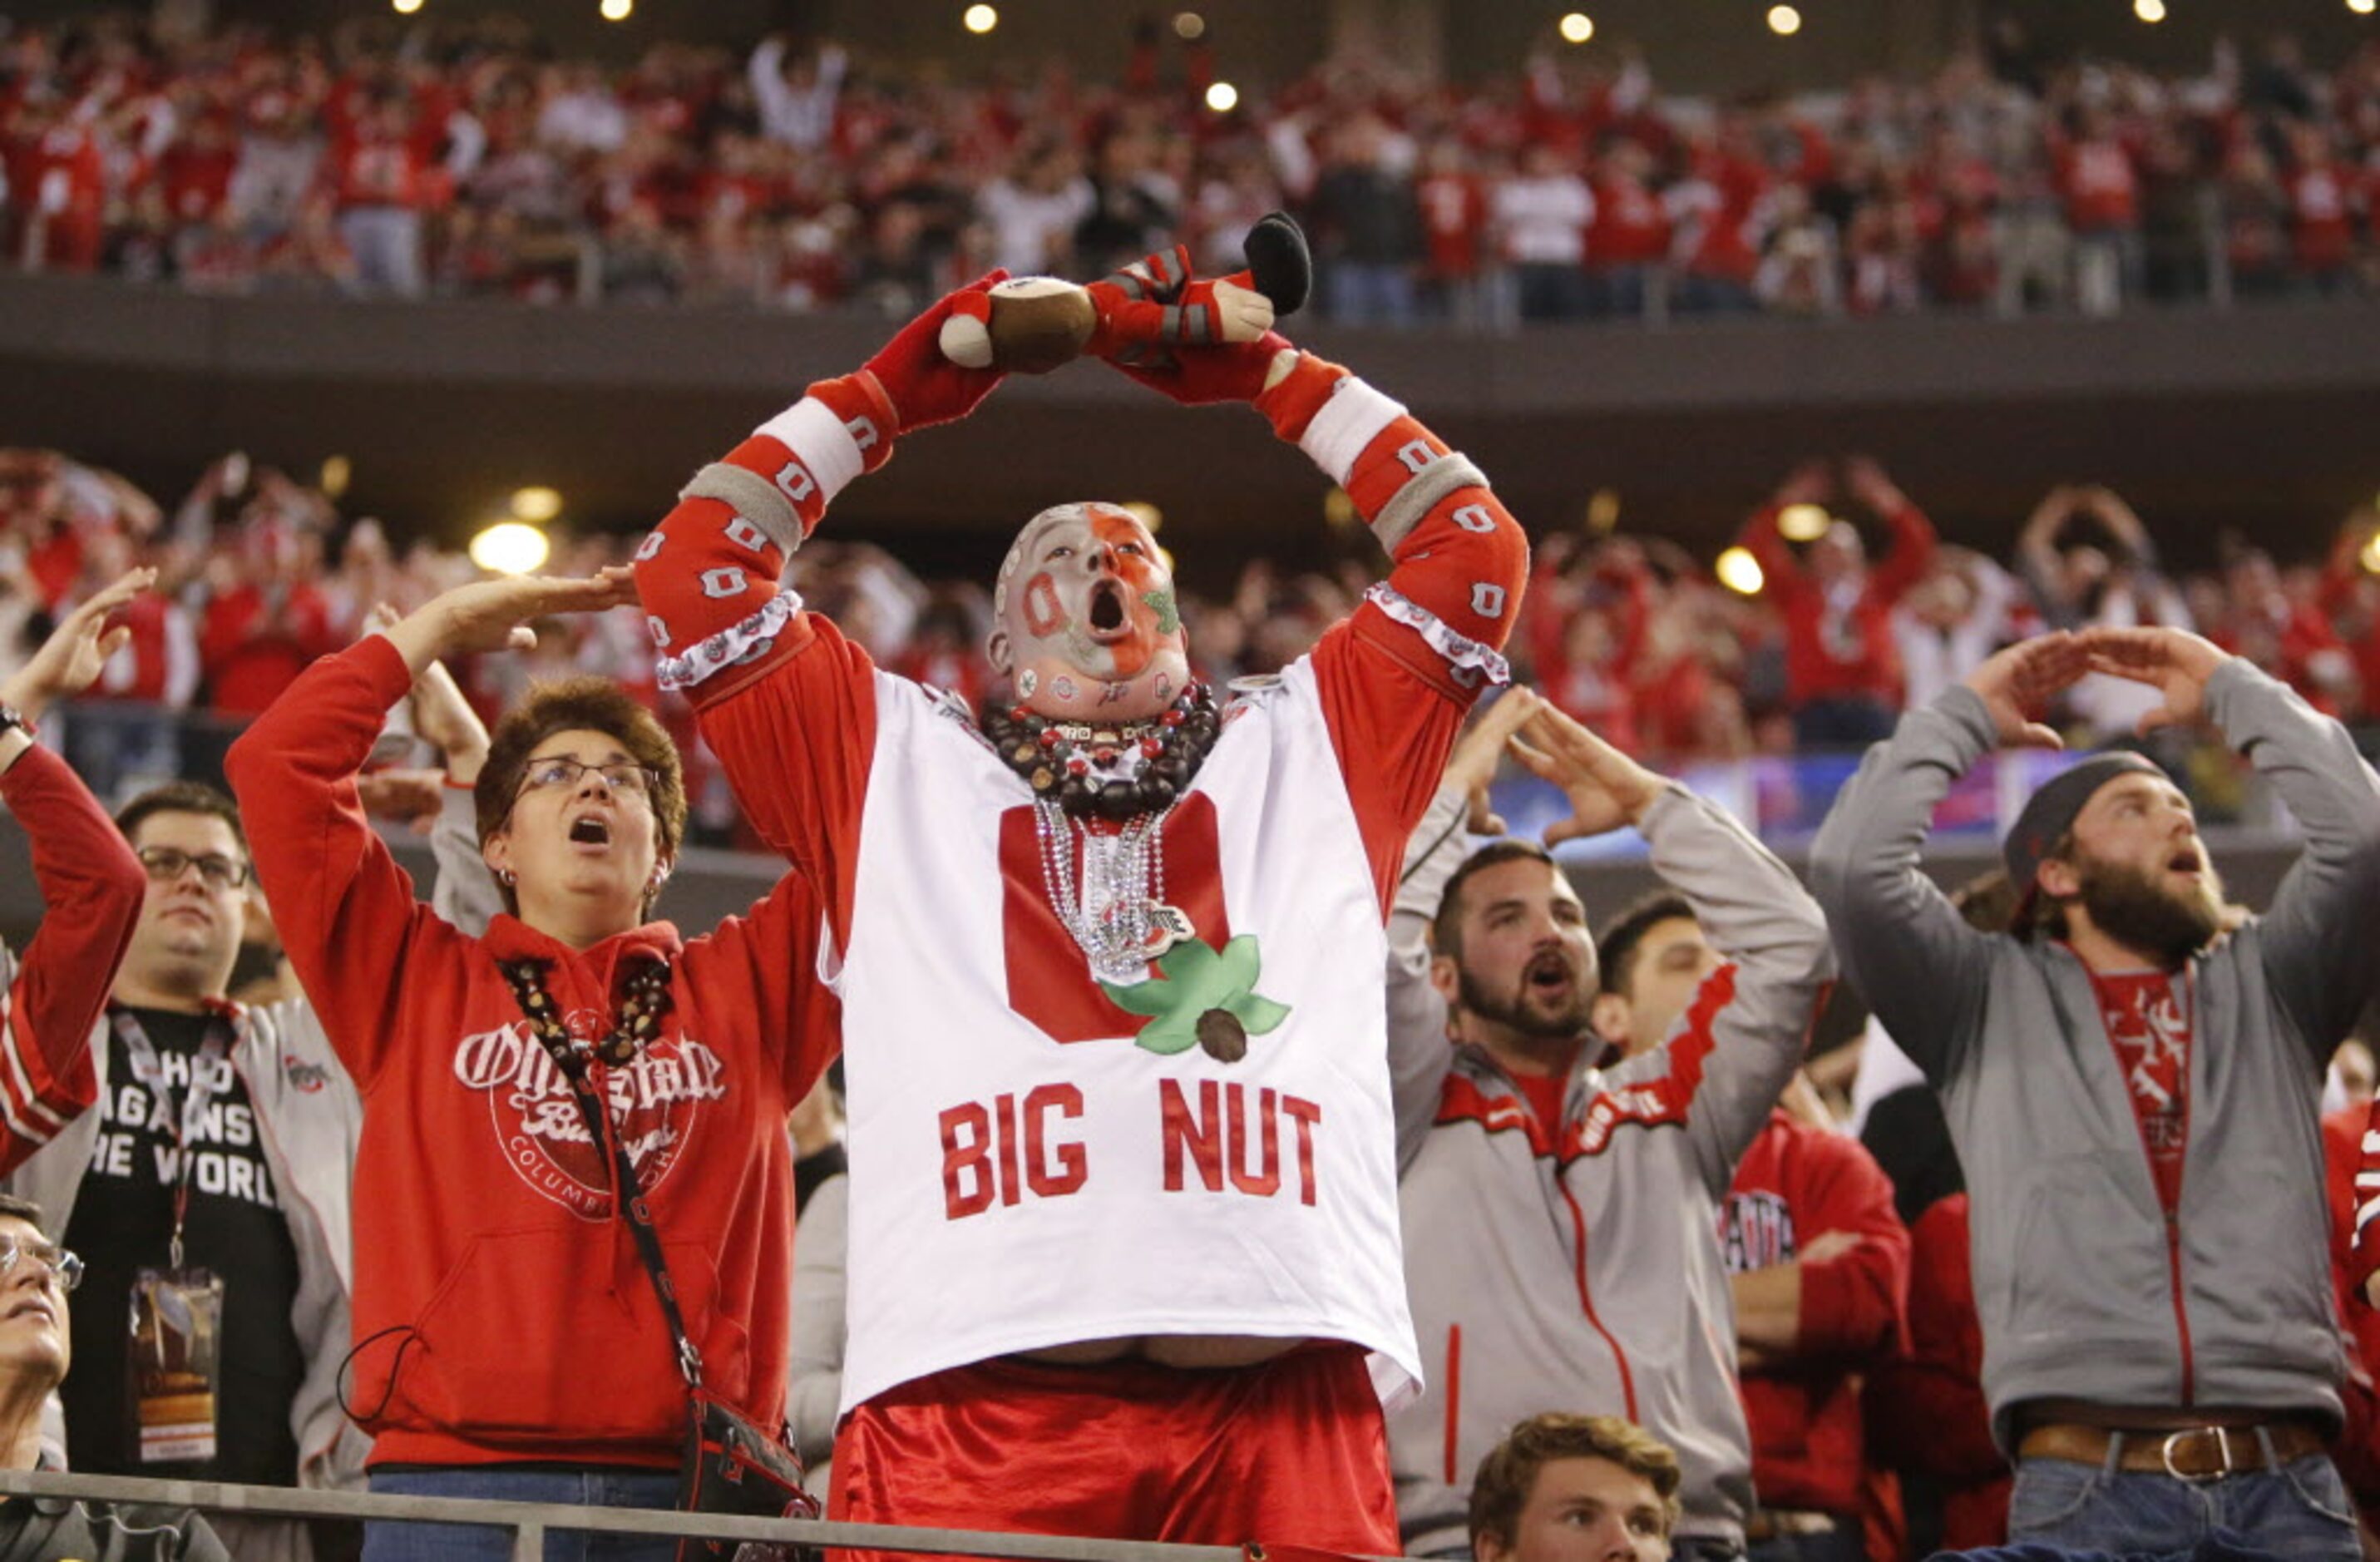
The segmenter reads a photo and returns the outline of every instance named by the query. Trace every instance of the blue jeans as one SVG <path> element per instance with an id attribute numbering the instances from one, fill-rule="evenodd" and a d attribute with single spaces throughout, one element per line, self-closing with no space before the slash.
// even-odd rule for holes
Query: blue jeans
<path id="1" fill-rule="evenodd" d="M 2034 1543 L 2066 1550 L 2185 1554 L 2204 1540 L 2216 1539 L 2301 1562 L 2361 1562 L 2357 1526 L 2340 1478 L 2326 1456 L 2310 1455 L 2277 1469 L 2200 1483 L 2153 1473 L 2117 1470 L 2118 1447 L 2113 1445 L 2103 1467 L 2049 1458 L 2024 1458 L 2017 1469 L 2010 1515 L 2010 1543 Z"/>
<path id="2" fill-rule="evenodd" d="M 492 1465 L 370 1473 L 369 1489 L 376 1495 L 552 1503 L 582 1507 L 674 1509 L 679 1485 L 675 1473 L 643 1470 L 591 1468 L 577 1471 L 513 1470 Z M 512 1562 L 514 1532 L 501 1527 L 374 1521 L 366 1524 L 363 1562 Z M 669 1537 L 546 1531 L 544 1562 L 674 1562 L 677 1542 Z"/>

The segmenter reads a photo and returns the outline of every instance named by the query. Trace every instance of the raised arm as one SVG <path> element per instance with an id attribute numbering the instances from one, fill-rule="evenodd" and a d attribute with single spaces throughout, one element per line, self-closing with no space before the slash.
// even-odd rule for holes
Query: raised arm
<path id="1" fill-rule="evenodd" d="M 779 582 L 789 562 L 847 482 L 890 459 L 897 435 L 966 415 L 1001 380 L 999 371 L 961 369 L 942 356 L 937 338 L 960 297 L 983 292 L 1005 274 L 994 273 L 927 310 L 857 372 L 812 384 L 802 399 L 767 421 L 721 459 L 700 469 L 635 557 L 634 577 L 660 656 L 660 683 L 689 698 L 747 816 L 769 842 L 827 893 L 838 939 L 848 921 L 859 822 L 875 729 L 875 671 L 867 655 Z"/>
<path id="2" fill-rule="evenodd" d="M 0 948 L 0 1175 L 12 1170 L 96 1100 L 96 1080 L 89 1055 L 91 1035 L 140 915 L 147 876 L 113 822 L 63 761 L 39 746 L 22 727 L 0 727 L 0 799 L 27 835 L 46 915 L 20 959 Z M 35 723 L 57 702 L 80 692 L 96 679 L 108 655 L 124 644 L 128 631 L 106 629 L 107 616 L 153 581 L 153 571 L 137 570 L 119 579 L 67 616 L 38 653 L 0 688 L 0 703 Z"/>
<path id="3" fill-rule="evenodd" d="M 1353 616 L 1326 633 L 1312 659 L 1336 750 L 1365 838 L 1385 913 L 1400 870 L 1405 841 L 1434 791 L 1463 714 L 1482 686 L 1510 677 L 1500 651 L 1517 616 L 1529 567 L 1526 539 L 1474 463 L 1452 450 L 1394 401 L 1347 371 L 1269 333 L 1257 342 L 1178 348 L 1160 366 L 1116 364 L 1138 381 L 1184 403 L 1248 402 L 1347 493 L 1393 562 L 1388 580 L 1373 586 Z"/>
<path id="4" fill-rule="evenodd" d="M 257 871 L 289 958 L 327 1033 L 359 1088 L 369 1090 L 390 1047 L 405 1040 L 389 1031 L 389 995 L 398 989 L 419 942 L 458 935 L 416 897 L 411 882 L 366 818 L 355 781 L 391 705 L 406 695 L 419 674 L 441 655 L 534 643 L 525 619 L 625 604 L 629 598 L 625 578 L 611 573 L 588 580 L 504 580 L 471 585 L 446 593 L 393 627 L 312 665 L 233 744 L 225 770 L 248 825 Z"/>
<path id="5" fill-rule="evenodd" d="M 1752 554 L 1762 570 L 1762 592 L 1779 601 L 1803 588 L 1806 580 L 1799 561 L 1781 533 L 1779 522 L 1787 507 L 1823 503 L 1831 493 L 1831 479 L 1824 462 L 1809 461 L 1795 469 L 1780 484 L 1770 499 L 1748 517 L 1737 543 Z"/>
<path id="6" fill-rule="evenodd" d="M 1937 535 L 1930 520 L 1873 458 L 1856 458 L 1845 463 L 1846 482 L 1855 496 L 1884 523 L 1892 535 L 1891 544 L 1871 574 L 1871 588 L 1886 603 L 1896 601 L 1920 581 L 1931 568 L 1937 545 Z"/>
<path id="7" fill-rule="evenodd" d="M 2079 617 L 2079 605 L 2066 589 L 2058 541 L 2080 500 L 2079 491 L 2066 484 L 2052 488 L 2034 507 L 2021 532 L 2015 552 L 2019 568 L 2053 628 L 2073 628 Z"/>
<path id="8" fill-rule="evenodd" d="M 1802 1059 L 1814 1016 L 1833 974 L 1833 958 L 1819 909 L 1790 871 L 1726 812 L 1629 759 L 1549 704 L 1524 730 L 1520 756 L 1532 771 L 1565 789 L 1573 818 L 1547 831 L 1548 844 L 1633 824 L 1649 843 L 1655 873 L 1686 897 L 1709 943 L 1727 962 L 1706 978 L 1665 1043 L 1609 1070 L 1610 1100 L 1618 1116 L 1684 1124 L 1689 1153 L 1714 1198 L 1723 1195 L 1740 1161 Z"/>
<path id="9" fill-rule="evenodd" d="M 1963 1067 L 1963 1041 L 1972 1031 L 1988 979 L 1990 938 L 1972 928 L 1918 865 L 1935 808 L 1958 778 L 1999 743 L 2058 748 L 2059 739 L 2032 716 L 2088 669 L 2088 656 L 2077 636 L 2061 631 L 2020 641 L 1987 659 L 1962 685 L 1947 691 L 1927 707 L 1903 715 L 1892 738 L 1871 748 L 1852 781 L 1840 792 L 1811 849 L 1810 876 L 1847 976 L 1884 1025 L 1930 1080 L 1938 1082 Z"/>
<path id="10" fill-rule="evenodd" d="M 1515 687 L 1498 698 L 1457 744 L 1438 793 L 1411 834 L 1388 923 L 1387 982 L 1390 1066 L 1401 1168 L 1417 1154 L 1435 1118 L 1453 1049 L 1447 1035 L 1448 1005 L 1430 979 L 1434 950 L 1429 936 L 1448 881 L 1464 859 L 1472 835 L 1502 833 L 1504 823 L 1488 812 L 1487 791 L 1509 739 L 1541 702 L 1532 691 Z"/>
<path id="11" fill-rule="evenodd" d="M 2340 723 L 2315 713 L 2285 685 L 2196 635 L 2171 628 L 2086 630 L 2093 669 L 2159 688 L 2166 702 L 2142 718 L 2143 730 L 2205 715 L 2279 794 L 2303 833 L 2304 848 L 2254 930 L 2267 981 L 2294 1020 L 2311 1068 L 2319 1072 L 2371 995 L 2376 970 L 2373 955 L 2380 927 L 2380 783 Z"/>

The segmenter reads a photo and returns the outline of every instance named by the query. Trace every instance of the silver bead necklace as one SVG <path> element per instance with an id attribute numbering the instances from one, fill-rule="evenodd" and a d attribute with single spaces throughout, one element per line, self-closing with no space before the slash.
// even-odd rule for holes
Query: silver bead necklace
<path id="1" fill-rule="evenodd" d="M 1052 800 L 1038 798 L 1034 804 L 1046 889 L 1055 914 L 1081 950 L 1094 977 L 1117 985 L 1133 985 L 1148 979 L 1147 965 L 1194 932 L 1185 915 L 1166 902 L 1162 830 L 1172 806 L 1136 815 L 1112 836 L 1092 831 Z M 1083 864 L 1079 887 L 1074 863 L 1079 839 Z"/>

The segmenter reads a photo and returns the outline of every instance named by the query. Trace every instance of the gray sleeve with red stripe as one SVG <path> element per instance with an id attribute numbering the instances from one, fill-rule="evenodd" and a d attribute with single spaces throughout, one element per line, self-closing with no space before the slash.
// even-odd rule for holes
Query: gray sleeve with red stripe
<path id="1" fill-rule="evenodd" d="M 1390 1066 L 1401 1172 L 1420 1152 L 1435 1119 L 1453 1049 L 1447 1034 L 1448 1007 L 1429 979 L 1432 954 L 1427 936 L 1448 881 L 1468 853 L 1471 840 L 1464 827 L 1468 799 L 1463 791 L 1450 788 L 1439 792 L 1410 836 L 1388 925 L 1387 996 Z"/>
<path id="2" fill-rule="evenodd" d="M 1620 1113 L 1683 1120 L 1689 1153 L 1714 1199 L 1724 1197 L 1734 1170 L 1802 1060 L 1811 1025 L 1834 975 L 1834 958 L 1824 918 L 1816 903 L 1787 867 L 1724 810 L 1671 782 L 1642 822 L 1657 873 L 1691 903 L 1706 938 L 1726 963 L 1706 978 L 1664 1045 L 1611 1069 L 1606 1085 Z"/>

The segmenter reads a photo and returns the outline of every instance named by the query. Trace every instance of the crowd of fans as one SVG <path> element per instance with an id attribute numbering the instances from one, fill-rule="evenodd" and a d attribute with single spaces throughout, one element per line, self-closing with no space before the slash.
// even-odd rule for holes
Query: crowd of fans
<path id="1" fill-rule="evenodd" d="M 2043 497 L 2007 560 L 1939 540 L 1925 513 L 1876 462 L 1856 458 L 1800 467 L 1746 519 L 1737 555 L 1712 561 L 1655 533 L 1560 531 L 1541 538 L 1513 661 L 1548 700 L 1628 752 L 1663 765 L 1847 750 L 1882 738 L 1900 711 L 1925 704 L 2004 644 L 2046 628 L 2156 625 L 2192 628 L 2288 682 L 2320 710 L 2353 722 L 2380 720 L 2380 579 L 2367 566 L 2380 515 L 2366 507 L 2346 518 L 2327 558 L 2284 559 L 2236 543 L 2220 569 L 2167 575 L 2147 525 L 2107 488 L 2060 486 Z M 163 585 L 131 610 L 131 642 L 112 660 L 67 739 L 68 756 L 105 791 L 189 771 L 210 775 L 237 727 L 270 703 L 309 662 L 355 640 L 376 604 L 406 611 L 477 572 L 465 555 L 346 515 L 323 490 L 234 453 L 212 464 L 171 509 L 119 477 L 51 450 L 0 449 L 0 677 L 23 658 L 59 615 L 131 566 L 155 566 Z M 989 593 L 973 580 L 922 580 L 881 546 L 823 537 L 797 555 L 797 582 L 884 665 L 982 705 L 992 681 L 983 649 L 992 616 Z M 1297 572 L 1257 557 L 1223 594 L 1185 592 L 1182 609 L 1202 672 L 1216 683 L 1281 668 L 1355 605 L 1376 571 L 1353 551 L 1336 568 Z M 533 655 L 466 662 L 459 669 L 472 702 L 492 713 L 538 678 L 588 672 L 616 679 L 655 705 L 691 756 L 695 838 L 715 845 L 740 841 L 734 803 L 705 758 L 686 710 L 655 685 L 650 651 L 632 614 L 615 613 L 560 622 Z M 2094 677 L 2068 694 L 2054 717 L 2078 741 L 2122 739 L 2146 707 L 2133 686 Z M 562 540 L 548 569 L 579 575 L 625 561 L 633 539 L 598 533 Z"/>
<path id="2" fill-rule="evenodd" d="M 1280 205 L 1300 214 L 1317 240 L 1326 313 L 1343 322 L 1512 321 L 1667 311 L 1876 314 L 1927 307 L 2117 309 L 2124 301 L 2372 289 L 2374 193 L 2380 190 L 2380 43 L 2319 66 L 2282 37 L 2175 78 L 2109 61 L 2045 62 L 2017 42 L 1959 55 L 1925 82 L 1868 81 L 1826 96 L 1714 102 L 1663 95 L 1641 56 L 1548 47 L 1510 77 L 1458 86 L 1417 83 L 1390 62 L 1337 62 L 1210 110 L 1211 51 L 1144 26 L 1121 79 L 1084 81 L 1067 68 L 942 79 L 774 38 L 750 53 L 664 43 L 625 69 L 556 57 L 514 24 L 357 21 L 326 37 L 280 37 L 244 26 L 183 38 L 128 17 L 0 33 L 0 153 L 9 264 L 174 281 L 196 290 L 742 304 L 796 310 L 854 303 L 905 317 L 954 281 L 991 265 L 1088 277 L 1178 238 L 1208 267 L 1232 268 L 1249 223 Z"/>

